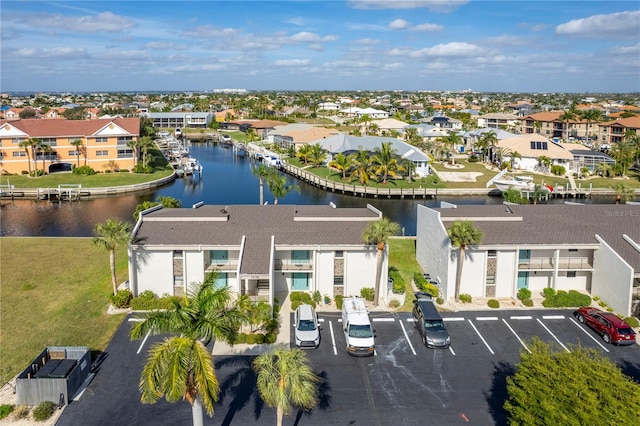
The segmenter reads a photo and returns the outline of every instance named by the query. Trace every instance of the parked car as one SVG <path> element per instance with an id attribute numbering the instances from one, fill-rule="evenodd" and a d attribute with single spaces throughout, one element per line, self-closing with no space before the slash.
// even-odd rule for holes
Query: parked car
<path id="1" fill-rule="evenodd" d="M 615 314 L 607 312 L 591 307 L 582 307 L 574 311 L 574 315 L 580 323 L 587 325 L 596 331 L 603 339 L 607 343 L 611 343 L 619 345 L 630 345 L 636 343 L 636 333 L 632 328 Z"/>
<path id="2" fill-rule="evenodd" d="M 433 298 L 428 293 L 422 292 L 416 292 L 412 314 L 414 319 L 414 323 L 420 334 L 424 345 L 430 348 L 449 348 L 451 340 L 443 320 L 440 314 L 437 310 L 433 302 Z"/>
<path id="3" fill-rule="evenodd" d="M 314 309 L 311 305 L 303 304 L 296 309 L 294 314 L 295 340 L 295 344 L 302 349 L 314 349 L 318 347 L 320 343 L 320 329 L 318 318 Z"/>

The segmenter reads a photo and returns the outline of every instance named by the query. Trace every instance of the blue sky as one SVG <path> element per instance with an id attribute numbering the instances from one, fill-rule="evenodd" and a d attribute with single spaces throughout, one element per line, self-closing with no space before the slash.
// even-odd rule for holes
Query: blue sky
<path id="1" fill-rule="evenodd" d="M 53 1 L 1 0 L 1 91 L 91 91 L 208 90 L 224 88 L 255 90 L 458 90 L 518 92 L 640 92 L 640 1 L 490 1 L 444 0 L 398 1 L 392 0 L 324 1 Z"/>

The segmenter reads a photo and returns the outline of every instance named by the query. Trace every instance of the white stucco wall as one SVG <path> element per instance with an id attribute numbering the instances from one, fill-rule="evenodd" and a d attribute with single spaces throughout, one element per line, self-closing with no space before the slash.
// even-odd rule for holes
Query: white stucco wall
<path id="1" fill-rule="evenodd" d="M 184 267 L 184 281 L 187 291 L 195 285 L 199 285 L 205 280 L 204 265 L 204 253 L 201 251 L 183 251 Z M 172 281 L 173 277 L 172 276 L 168 278 Z"/>
<path id="2" fill-rule="evenodd" d="M 148 250 L 140 250 L 133 253 L 135 267 L 137 270 L 137 285 L 134 291 L 134 295 L 137 295 L 144 291 L 149 290 L 160 296 L 164 294 L 173 294 L 173 251 L 168 252 Z"/>
<path id="3" fill-rule="evenodd" d="M 445 229 L 440 220 L 438 212 L 423 205 L 417 205 L 417 212 L 416 253 L 416 260 L 425 272 L 429 273 L 434 278 L 438 279 L 441 285 L 445 299 L 454 295 L 455 287 L 448 288 L 450 285 L 455 286 L 455 262 L 451 262 L 449 254 L 449 240 Z"/>
<path id="4" fill-rule="evenodd" d="M 559 271 L 558 276 L 556 280 L 556 290 L 577 290 L 582 292 L 586 291 L 589 278 L 591 272 L 581 271 L 576 271 L 576 277 L 567 277 L 567 271 Z"/>
<path id="5" fill-rule="evenodd" d="M 316 252 L 315 277 L 315 286 L 311 291 L 318 290 L 323 296 L 328 295 L 333 298 L 334 268 L 335 251 L 320 251 Z M 347 266 L 345 263 L 345 269 Z"/>
<path id="6" fill-rule="evenodd" d="M 600 236 L 596 235 L 596 239 L 601 243 L 600 249 L 595 251 L 593 263 L 594 268 L 592 280 L 591 293 L 592 296 L 598 296 L 618 313 L 628 317 L 631 313 L 631 309 L 633 278 L 633 268 L 620 257 Z"/>
<path id="7" fill-rule="evenodd" d="M 498 251 L 496 256 L 497 260 L 497 268 L 495 280 L 496 284 L 496 297 L 513 297 L 517 291 L 517 274 L 516 270 L 517 258 L 517 251 L 513 250 L 509 251 Z"/>
<path id="8" fill-rule="evenodd" d="M 345 259 L 344 296 L 356 295 L 359 296 L 361 288 L 375 288 L 376 260 L 376 249 L 374 246 L 370 251 L 344 252 Z M 388 256 L 384 257 L 383 272 L 388 268 Z"/>
<path id="9" fill-rule="evenodd" d="M 532 296 L 542 292 L 544 288 L 551 286 L 551 279 L 552 271 L 547 272 L 547 271 L 541 272 L 543 271 L 529 271 L 528 285 L 528 289 L 532 292 Z M 517 282 L 516 284 L 516 290 L 517 288 Z"/>
<path id="10" fill-rule="evenodd" d="M 463 268 L 460 289 L 460 294 L 468 294 L 474 297 L 484 297 L 484 287 L 486 279 L 486 251 L 478 250 L 466 249 L 463 264 Z M 449 295 L 455 296 L 455 276 L 457 269 L 457 265 L 459 254 L 459 250 L 455 248 L 452 252 L 453 256 L 453 261 L 454 273 Z"/>

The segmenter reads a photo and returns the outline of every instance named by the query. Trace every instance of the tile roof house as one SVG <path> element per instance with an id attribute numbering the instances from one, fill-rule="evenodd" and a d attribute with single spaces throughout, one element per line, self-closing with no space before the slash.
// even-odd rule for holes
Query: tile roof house
<path id="1" fill-rule="evenodd" d="M 599 144 L 606 144 L 611 145 L 620 142 L 624 139 L 626 132 L 630 131 L 640 135 L 640 116 L 634 116 L 632 117 L 622 118 L 604 123 L 600 123 L 598 127 L 598 140 Z"/>
<path id="2" fill-rule="evenodd" d="M 304 123 L 294 123 L 275 127 L 275 129 L 267 132 L 266 138 L 269 143 L 276 143 L 286 150 L 293 145 L 297 150 L 301 146 L 317 140 L 333 136 L 339 133 L 339 130 L 326 128 Z"/>
<path id="3" fill-rule="evenodd" d="M 359 295 L 362 287 L 374 288 L 377 247 L 363 243 L 362 235 L 369 223 L 382 217 L 381 213 L 370 205 L 365 208 L 337 208 L 327 205 L 241 205 L 221 206 L 205 205 L 195 208 L 167 209 L 151 209 L 140 215 L 129 246 L 129 280 L 131 289 L 135 295 L 147 290 L 158 294 L 183 295 L 193 283 L 201 283 L 208 272 L 219 272 L 217 284 L 229 286 L 236 293 L 273 300 L 274 294 L 292 291 L 319 292 L 332 298 L 336 295 Z M 380 282 L 387 283 L 387 256 L 384 256 L 383 273 Z"/>
<path id="4" fill-rule="evenodd" d="M 416 259 L 423 269 L 439 280 L 446 299 L 452 299 L 455 293 L 458 250 L 453 247 L 446 231 L 456 220 L 469 220 L 485 234 L 479 246 L 467 248 L 461 279 L 461 294 L 469 294 L 473 297 L 516 297 L 519 288 L 527 288 L 535 294 L 548 287 L 557 290 L 576 290 L 600 297 L 618 313 L 628 316 L 640 300 L 640 205 L 608 204 L 566 205 L 512 205 L 454 206 L 435 209 L 418 205 Z"/>
<path id="5" fill-rule="evenodd" d="M 539 166 L 539 156 L 545 156 L 551 158 L 553 164 L 563 165 L 568 170 L 573 170 L 571 162 L 574 158 L 570 150 L 564 147 L 563 144 L 556 143 L 545 137 L 539 134 L 533 134 L 517 135 L 512 137 L 499 140 L 496 146 L 503 151 L 502 160 L 506 161 L 510 161 L 512 154 L 516 152 L 520 154 L 521 158 L 514 158 L 514 169 L 533 171 Z"/>
<path id="6" fill-rule="evenodd" d="M 87 165 L 98 171 L 115 166 L 120 169 L 129 169 L 135 166 L 135 156 L 130 144 L 139 139 L 140 118 L 117 118 L 110 119 L 80 120 L 52 119 L 30 119 L 0 122 L 0 142 L 1 154 L 0 158 L 2 170 L 8 173 L 18 173 L 29 170 L 31 161 L 37 160 L 39 165 L 43 157 L 47 164 L 47 172 L 58 170 L 71 170 L 73 166 Z M 23 141 L 36 138 L 54 150 L 48 153 L 37 151 L 35 157 L 20 145 Z M 83 142 L 78 149 L 71 143 L 78 139 Z"/>

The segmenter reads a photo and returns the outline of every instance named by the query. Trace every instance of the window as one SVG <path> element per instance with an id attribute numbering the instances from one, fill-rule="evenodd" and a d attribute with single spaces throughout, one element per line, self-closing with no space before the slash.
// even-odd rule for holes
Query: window
<path id="1" fill-rule="evenodd" d="M 533 150 L 548 150 L 548 144 L 547 142 L 539 141 L 531 141 L 530 144 L 530 148 Z"/>
<path id="2" fill-rule="evenodd" d="M 495 250 L 488 250 L 488 257 L 496 257 L 497 253 L 497 251 Z"/>
<path id="3" fill-rule="evenodd" d="M 43 138 L 42 137 L 41 142 L 43 145 L 48 145 L 52 147 L 57 146 L 57 139 L 55 138 Z"/>
<path id="4" fill-rule="evenodd" d="M 569 252 L 576 252 L 579 250 L 577 249 L 568 249 Z"/>
<path id="5" fill-rule="evenodd" d="M 309 263 L 310 259 L 310 252 L 307 250 L 292 250 L 291 253 L 291 263 L 294 264 L 302 264 Z"/>
<path id="6" fill-rule="evenodd" d="M 25 141 L 27 139 L 23 138 L 13 138 L 12 141 L 13 144 L 19 144 Z"/>
<path id="7" fill-rule="evenodd" d="M 108 141 L 108 137 L 97 137 L 95 141 L 97 142 L 95 143 L 107 143 Z"/>
<path id="8" fill-rule="evenodd" d="M 210 255 L 211 263 L 213 264 L 224 265 L 228 263 L 228 251 L 226 250 L 212 250 L 210 251 Z"/>
<path id="9" fill-rule="evenodd" d="M 182 251 L 177 250 L 173 252 L 173 258 L 176 259 L 182 259 L 183 257 L 183 251 Z"/>
<path id="10" fill-rule="evenodd" d="M 79 151 L 73 150 L 69 150 L 68 153 L 69 156 L 76 156 L 81 155 L 81 152 Z"/>
<path id="11" fill-rule="evenodd" d="M 12 153 L 12 157 L 25 157 L 27 156 L 26 152 L 22 151 L 15 151 Z"/>
<path id="12" fill-rule="evenodd" d="M 122 137 L 118 137 L 117 142 L 118 145 L 126 145 L 132 142 L 133 138 L 130 136 L 126 136 Z"/>
<path id="13" fill-rule="evenodd" d="M 567 278 L 575 278 L 576 276 L 576 271 L 567 271 Z"/>
<path id="14" fill-rule="evenodd" d="M 133 158 L 133 150 L 131 149 L 118 149 L 118 153 L 117 158 Z"/>
<path id="15" fill-rule="evenodd" d="M 108 150 L 99 150 L 97 151 L 96 152 L 96 156 L 108 156 Z"/>
<path id="16" fill-rule="evenodd" d="M 344 256 L 344 255 L 343 251 L 335 251 L 335 258 L 343 258 Z"/>

